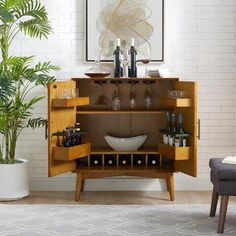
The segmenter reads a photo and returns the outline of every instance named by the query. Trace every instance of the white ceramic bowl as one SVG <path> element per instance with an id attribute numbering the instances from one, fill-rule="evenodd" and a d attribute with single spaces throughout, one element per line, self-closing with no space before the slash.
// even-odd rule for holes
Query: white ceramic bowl
<path id="1" fill-rule="evenodd" d="M 126 138 L 120 138 L 114 137 L 107 135 L 104 136 L 104 137 L 109 146 L 116 151 L 135 151 L 139 149 L 145 141 L 147 137 L 147 135 L 142 135 L 134 137 Z"/>

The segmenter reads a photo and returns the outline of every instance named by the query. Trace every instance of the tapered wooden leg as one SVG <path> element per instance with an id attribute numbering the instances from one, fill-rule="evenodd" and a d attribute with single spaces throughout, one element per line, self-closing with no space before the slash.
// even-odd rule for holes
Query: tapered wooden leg
<path id="1" fill-rule="evenodd" d="M 167 178 L 166 179 L 167 191 L 169 191 L 170 199 L 172 201 L 176 200 L 175 199 L 174 184 L 174 178 L 173 174 L 169 174 Z"/>
<path id="2" fill-rule="evenodd" d="M 78 201 L 79 201 L 80 197 L 80 194 L 82 189 L 83 183 L 83 179 L 82 174 L 78 173 L 77 174 L 77 178 L 76 187 L 75 200 Z"/>
<path id="3" fill-rule="evenodd" d="M 229 196 L 224 195 L 222 196 L 221 197 L 221 202 L 220 209 L 219 218 L 218 229 L 218 233 L 222 233 L 224 232 L 224 228 L 226 216 L 228 203 Z"/>
<path id="4" fill-rule="evenodd" d="M 213 188 L 212 197 L 211 206 L 210 213 L 210 217 L 214 217 L 216 213 L 217 206 L 219 195 L 216 190 L 214 186 Z"/>
<path id="5" fill-rule="evenodd" d="M 81 192 L 85 191 L 84 190 L 84 184 L 85 180 L 83 178 L 82 181 Z"/>

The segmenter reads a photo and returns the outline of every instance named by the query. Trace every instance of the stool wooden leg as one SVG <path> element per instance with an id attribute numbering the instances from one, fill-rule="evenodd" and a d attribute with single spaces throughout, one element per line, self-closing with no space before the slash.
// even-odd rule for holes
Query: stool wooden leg
<path id="1" fill-rule="evenodd" d="M 210 213 L 210 217 L 214 217 L 216 213 L 217 206 L 218 200 L 219 195 L 216 190 L 214 186 L 213 188 L 212 197 L 211 206 Z"/>
<path id="2" fill-rule="evenodd" d="M 224 232 L 224 228 L 226 216 L 228 203 L 229 196 L 225 195 L 221 196 L 221 202 L 220 209 L 219 218 L 218 229 L 218 233 L 222 233 Z"/>
<path id="3" fill-rule="evenodd" d="M 82 174 L 78 173 L 77 173 L 77 178 L 76 187 L 75 200 L 78 201 L 79 201 L 80 197 L 80 195 L 83 185 L 83 179 Z"/>
<path id="4" fill-rule="evenodd" d="M 174 178 L 173 174 L 169 174 L 167 178 L 166 179 L 167 191 L 169 191 L 170 196 L 170 200 L 173 201 L 175 200 L 174 184 Z"/>

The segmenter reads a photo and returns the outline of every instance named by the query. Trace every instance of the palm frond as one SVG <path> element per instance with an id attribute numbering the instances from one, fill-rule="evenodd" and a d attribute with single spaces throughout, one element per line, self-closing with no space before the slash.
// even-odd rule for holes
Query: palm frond
<path id="1" fill-rule="evenodd" d="M 33 38 L 38 38 L 42 39 L 44 36 L 44 38 L 48 38 L 48 36 L 51 32 L 52 31 L 51 26 L 50 26 L 48 21 L 36 19 L 32 19 L 25 21 L 21 21 L 19 24 L 19 29 L 25 33 L 26 34 Z"/>
<path id="2" fill-rule="evenodd" d="M 45 126 L 46 124 L 47 126 L 47 119 L 46 119 L 39 117 L 40 118 L 29 119 L 28 121 L 27 128 L 31 128 L 33 129 Z"/>
<path id="3" fill-rule="evenodd" d="M 46 9 L 41 3 L 39 0 L 24 0 L 20 1 L 18 0 L 18 3 L 15 3 L 13 7 L 15 14 L 16 19 L 18 19 L 24 16 L 27 16 L 32 17 L 39 20 L 46 21 L 48 20 Z"/>

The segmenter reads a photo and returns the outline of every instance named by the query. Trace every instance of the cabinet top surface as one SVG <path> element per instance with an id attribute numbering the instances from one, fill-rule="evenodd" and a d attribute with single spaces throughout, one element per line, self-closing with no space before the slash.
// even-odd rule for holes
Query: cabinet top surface
<path id="1" fill-rule="evenodd" d="M 122 78 L 106 77 L 92 77 L 94 78 L 86 77 L 79 77 L 77 78 L 72 78 L 72 80 L 77 81 L 82 81 L 82 80 L 86 81 L 103 80 L 108 80 L 113 81 L 111 80 L 118 81 L 150 81 L 179 81 L 179 78 L 177 77 L 164 77 L 166 78 L 158 77 L 145 77 L 131 78 L 127 77 Z"/>

